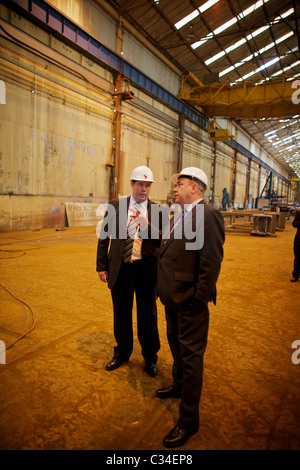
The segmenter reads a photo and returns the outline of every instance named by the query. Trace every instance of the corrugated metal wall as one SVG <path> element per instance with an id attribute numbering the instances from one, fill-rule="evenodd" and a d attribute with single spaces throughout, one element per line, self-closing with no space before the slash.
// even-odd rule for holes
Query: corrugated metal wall
<path id="1" fill-rule="evenodd" d="M 112 73 L 72 47 L 53 37 L 20 15 L 12 14 L 1 4 L 1 17 L 22 31 L 27 31 L 26 42 L 15 42 L 5 36 L 1 38 L 2 57 L 0 63 L 0 79 L 6 83 L 6 104 L 1 107 L 0 148 L 1 155 L 0 198 L 1 230 L 33 228 L 65 223 L 65 202 L 74 201 L 104 202 L 108 200 L 110 192 L 110 171 L 106 165 L 111 162 L 113 146 L 114 101 L 112 87 L 114 78 Z M 170 177 L 176 170 L 179 142 L 179 114 L 140 90 L 131 87 L 135 94 L 135 100 L 123 102 L 121 124 L 121 170 L 120 195 L 130 194 L 129 178 L 133 168 L 141 164 L 151 166 L 156 181 L 151 191 L 151 199 L 164 203 L 172 193 Z M 53 0 L 52 4 L 57 7 L 107 46 L 115 50 L 117 26 L 110 16 L 104 13 L 92 2 L 71 1 Z M 180 78 L 154 55 L 126 33 L 124 37 L 123 48 L 124 55 L 146 74 L 175 95 L 179 90 Z M 203 168 L 211 184 L 213 155 L 213 143 L 207 139 L 207 133 L 186 118 L 183 140 L 182 167 L 197 166 Z M 219 206 L 224 186 L 230 193 L 233 183 L 233 164 L 235 151 L 222 143 L 217 143 L 213 201 Z M 235 205 L 244 207 L 248 158 L 237 152 L 235 195 Z M 267 171 L 263 168 L 258 183 L 258 166 L 252 163 L 249 193 L 255 198 L 260 194 L 268 175 Z M 249 149 L 254 148 L 249 138 L 240 131 L 235 130 L 242 145 Z M 269 157 L 263 154 L 261 158 L 270 163 Z M 43 53 L 41 43 L 48 50 Z"/>
<path id="2" fill-rule="evenodd" d="M 107 184 L 99 184 L 99 180 L 105 182 L 104 166 L 111 151 L 111 120 L 112 110 L 88 99 L 80 100 L 77 93 L 59 98 L 56 89 L 38 89 L 32 90 L 21 87 L 19 83 L 7 83 L 7 105 L 3 107 L 1 133 L 1 144 L 5 157 L 2 162 L 1 192 L 5 193 L 42 195 L 71 196 L 88 197 L 91 192 L 97 197 L 105 199 L 107 194 Z"/>
<path id="3" fill-rule="evenodd" d="M 220 208 L 223 195 L 222 191 L 225 187 L 229 193 L 231 200 L 233 196 L 232 192 L 233 176 L 233 159 L 234 155 L 231 157 L 221 151 L 217 150 L 217 159 L 215 181 L 215 186 L 214 197 L 215 203 L 217 203 Z"/>
<path id="4" fill-rule="evenodd" d="M 181 85 L 181 78 L 169 69 L 154 55 L 140 44 L 131 35 L 124 33 L 123 52 L 124 59 L 125 59 L 144 73 L 171 93 L 177 96 L 179 90 Z"/>
<path id="5" fill-rule="evenodd" d="M 130 187 L 129 180 L 133 168 L 140 165 L 145 165 L 150 167 L 153 171 L 155 183 L 152 187 L 150 197 L 158 202 L 166 202 L 167 195 L 170 190 L 170 178 L 174 169 L 174 163 L 176 144 L 176 128 L 173 126 L 138 109 L 134 106 L 128 103 L 123 105 L 122 126 L 122 175 L 121 194 L 125 195 L 130 193 Z"/>

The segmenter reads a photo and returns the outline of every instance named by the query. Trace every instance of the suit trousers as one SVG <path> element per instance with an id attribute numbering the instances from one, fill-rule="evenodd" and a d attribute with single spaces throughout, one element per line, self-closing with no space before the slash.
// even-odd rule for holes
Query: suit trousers
<path id="1" fill-rule="evenodd" d="M 132 263 L 126 263 L 122 262 L 119 274 L 116 282 L 111 291 L 114 314 L 114 333 L 117 345 L 114 349 L 114 357 L 124 361 L 128 360 L 133 350 L 133 337 L 132 314 L 134 295 L 136 295 L 137 319 L 137 331 L 138 337 L 142 350 L 142 355 L 146 362 L 157 363 L 157 353 L 160 348 L 160 344 L 157 323 L 157 313 L 156 300 L 157 296 L 156 279 L 153 278 L 151 269 L 149 267 L 147 260 L 139 260 Z"/>
<path id="2" fill-rule="evenodd" d="M 199 405 L 201 396 L 203 377 L 203 358 L 207 343 L 209 320 L 209 312 L 207 304 L 192 298 L 188 303 L 172 307 L 166 307 L 167 335 L 174 362 L 172 372 L 175 387 L 181 388 L 181 404 L 180 404 L 178 425 L 192 432 L 197 432 L 199 425 Z"/>
<path id="3" fill-rule="evenodd" d="M 300 275 L 300 244 L 294 244 L 294 266 L 292 274 L 295 278 L 299 279 Z"/>

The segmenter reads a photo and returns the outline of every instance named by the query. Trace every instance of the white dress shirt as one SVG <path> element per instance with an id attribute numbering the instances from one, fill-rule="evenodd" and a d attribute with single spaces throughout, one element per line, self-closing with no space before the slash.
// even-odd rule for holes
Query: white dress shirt
<path id="1" fill-rule="evenodd" d="M 137 203 L 133 198 L 131 195 L 130 199 L 128 213 L 127 226 L 130 220 L 130 215 L 132 215 L 137 210 L 134 208 L 138 206 L 139 210 L 144 213 L 147 218 L 148 212 L 147 208 L 148 204 L 148 200 L 145 201 L 141 203 Z M 142 258 L 142 242 L 143 242 L 142 238 L 139 238 L 138 234 L 139 230 L 137 230 L 135 235 L 132 252 L 131 261 L 141 260 Z"/>

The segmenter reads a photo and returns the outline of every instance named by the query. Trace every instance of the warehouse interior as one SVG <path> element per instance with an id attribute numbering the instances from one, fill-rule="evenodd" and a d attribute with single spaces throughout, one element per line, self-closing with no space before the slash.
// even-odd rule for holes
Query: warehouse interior
<path id="1" fill-rule="evenodd" d="M 152 379 L 144 371 L 136 333 L 134 352 L 129 362 L 110 374 L 104 369 L 114 346 L 112 304 L 108 287 L 99 281 L 95 268 L 97 240 L 107 201 L 130 194 L 130 175 L 134 166 L 149 165 L 154 175 L 150 198 L 159 204 L 173 204 L 171 176 L 186 166 L 197 166 L 206 172 L 209 183 L 204 199 L 222 211 L 226 230 L 224 258 L 218 284 L 218 305 L 210 305 L 210 327 L 200 411 L 200 431 L 188 441 L 182 450 L 300 450 L 299 419 L 299 282 L 290 283 L 293 261 L 293 214 L 300 202 L 300 7 L 298 1 L 282 0 L 146 0 L 0 0 L 0 242 L 1 246 L 0 371 L 0 449 L 5 450 L 163 450 L 162 439 L 176 421 L 179 399 L 158 400 L 155 390 L 170 383 L 172 360 L 167 340 L 164 309 L 158 298 L 158 322 L 161 344 L 158 376 Z M 224 206 L 224 192 L 230 195 Z"/>

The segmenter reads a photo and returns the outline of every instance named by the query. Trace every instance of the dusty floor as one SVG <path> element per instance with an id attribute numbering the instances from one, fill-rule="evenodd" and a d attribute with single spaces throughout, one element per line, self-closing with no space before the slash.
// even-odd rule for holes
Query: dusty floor
<path id="1" fill-rule="evenodd" d="M 104 371 L 104 366 L 112 356 L 114 341 L 112 330 L 112 307 L 109 290 L 99 281 L 95 271 L 96 234 L 94 227 L 80 227 L 59 231 L 52 229 L 0 234 L 1 282 L 0 339 L 6 343 L 6 364 L 0 364 L 0 449 L 56 449 L 163 450 L 162 439 L 176 422 L 179 403 L 177 399 L 160 400 L 154 397 L 156 389 L 169 384 L 172 361 L 166 338 L 163 306 L 158 302 L 161 345 L 158 377 L 150 378 L 143 370 L 143 362 L 137 340 L 130 362 L 113 372 Z M 210 308 L 211 316 L 208 348 L 205 357 L 204 387 L 201 401 L 199 433 L 191 438 L 181 450 L 220 449 L 300 449 L 299 410 L 300 388 L 300 364 L 292 363 L 293 342 L 300 339 L 299 321 L 300 309 L 300 283 L 290 283 L 293 258 L 292 249 L 295 230 L 287 220 L 286 229 L 270 237 L 253 237 L 247 234 L 226 234 L 225 256 L 218 284 L 218 304 Z M 16 342 L 23 335 L 34 326 L 33 330 Z"/>

